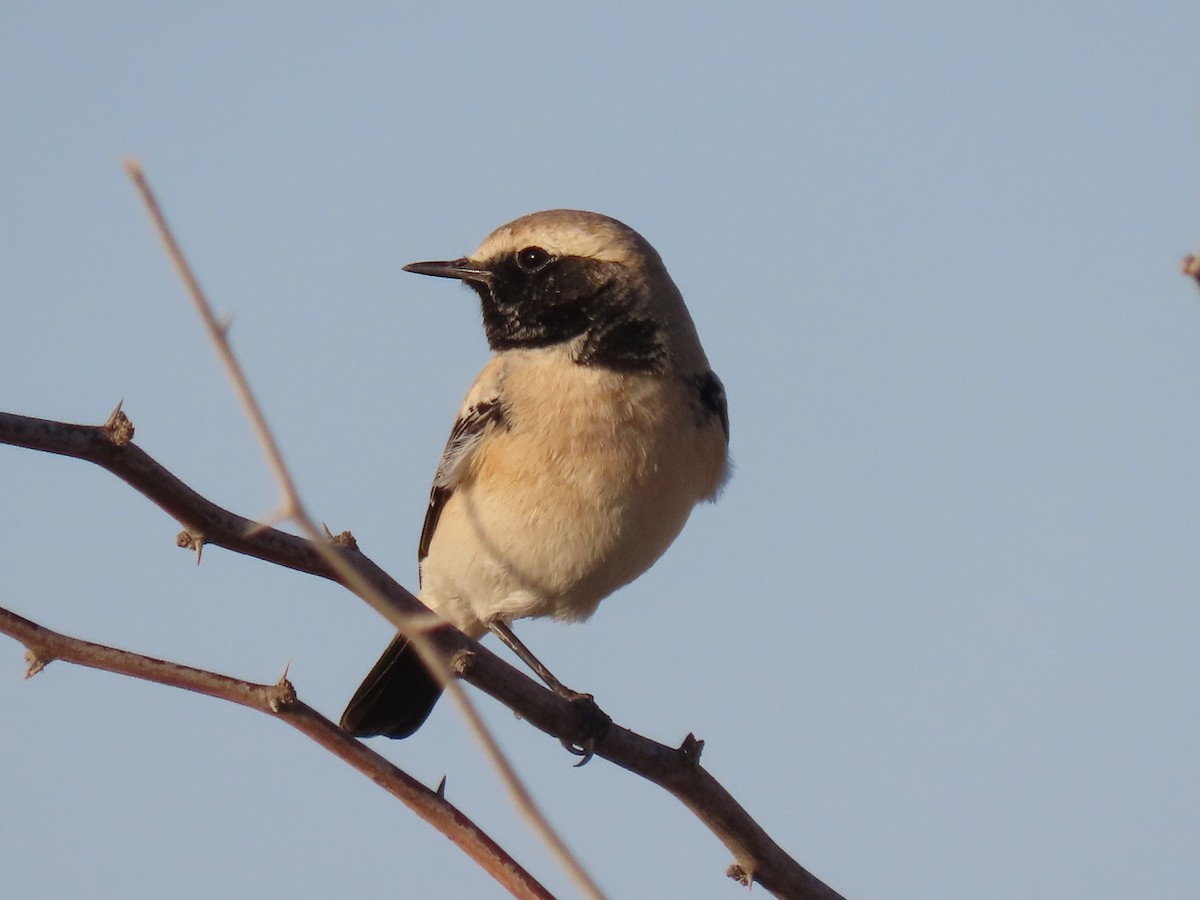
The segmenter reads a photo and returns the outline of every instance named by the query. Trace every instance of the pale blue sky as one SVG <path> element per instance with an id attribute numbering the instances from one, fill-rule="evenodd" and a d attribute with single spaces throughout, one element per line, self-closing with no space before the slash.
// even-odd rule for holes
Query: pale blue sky
<path id="1" fill-rule="evenodd" d="M 1017 3 L 777 4 L 753 8 L 430 4 L 205 3 L 6 3 L 0 14 L 0 409 L 98 423 L 122 397 L 145 449 L 212 500 L 252 516 L 274 507 L 273 489 L 221 373 L 122 173 L 123 156 L 140 157 L 218 309 L 235 316 L 234 339 L 314 512 L 409 585 L 429 480 L 458 402 L 487 353 L 470 292 L 402 273 L 404 262 L 467 253 L 494 226 L 533 209 L 573 205 L 621 217 L 656 244 L 683 291 L 730 398 L 736 474 L 719 505 L 700 509 L 668 556 L 581 627 L 529 622 L 518 630 L 568 684 L 592 692 L 618 722 L 670 743 L 696 732 L 712 772 L 798 860 L 847 895 L 860 898 L 1189 897 L 1200 895 L 1200 295 L 1178 272 L 1179 257 L 1200 247 L 1200 8 L 1194 3 Z M 500 896 L 456 849 L 368 782 L 275 722 L 219 702 L 57 664 L 26 683 L 19 645 L 0 639 L 0 850 L 5 895 L 100 898 Z M 175 523 L 110 476 L 85 464 L 0 447 L 0 604 L 62 631 L 256 680 L 274 680 L 286 664 L 302 697 L 334 717 L 389 637 L 385 622 L 333 586 L 210 549 L 199 569 L 174 545 Z M 554 822 L 613 897 L 737 897 L 726 851 L 670 797 L 600 760 L 578 771 L 559 746 L 486 701 L 482 708 Z M 448 704 L 413 740 L 378 747 L 427 784 L 448 775 L 448 795 L 557 891 L 574 893 L 513 812 Z"/>

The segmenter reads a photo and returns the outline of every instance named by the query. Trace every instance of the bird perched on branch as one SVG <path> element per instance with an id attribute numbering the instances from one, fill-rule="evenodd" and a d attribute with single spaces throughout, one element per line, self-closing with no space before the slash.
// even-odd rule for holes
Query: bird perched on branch
<path id="1" fill-rule="evenodd" d="M 530 214 L 498 228 L 467 258 L 407 265 L 408 272 L 461 280 L 478 294 L 491 357 L 465 398 L 436 472 L 419 545 L 421 602 L 472 638 L 493 631 L 564 697 L 583 698 L 557 681 L 512 634 L 511 621 L 530 616 L 582 621 L 592 614 L 601 600 L 648 569 L 674 541 L 697 502 L 715 499 L 727 476 L 729 423 L 723 386 L 710 367 L 683 299 L 653 247 L 629 226 L 591 211 L 554 210 Z M 408 737 L 424 722 L 441 691 L 403 635 L 397 635 L 350 701 L 341 726 L 357 736 Z"/>

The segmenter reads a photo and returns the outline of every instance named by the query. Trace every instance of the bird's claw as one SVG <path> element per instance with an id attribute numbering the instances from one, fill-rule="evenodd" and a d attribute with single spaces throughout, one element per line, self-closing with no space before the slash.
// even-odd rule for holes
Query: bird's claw
<path id="1" fill-rule="evenodd" d="M 565 749 L 573 755 L 581 757 L 575 768 L 581 767 L 591 760 L 594 755 L 597 744 L 605 737 L 612 723 L 611 718 L 599 708 L 591 694 L 574 693 L 567 698 L 578 712 L 586 735 L 582 741 L 578 742 L 561 737 L 560 742 Z"/>

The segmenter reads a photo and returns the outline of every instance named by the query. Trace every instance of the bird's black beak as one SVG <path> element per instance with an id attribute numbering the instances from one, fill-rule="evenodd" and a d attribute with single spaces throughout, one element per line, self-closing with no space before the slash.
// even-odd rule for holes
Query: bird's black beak
<path id="1" fill-rule="evenodd" d="M 490 283 L 492 276 L 488 270 L 480 268 L 464 257 L 456 260 L 414 262 L 403 267 L 404 271 L 437 277 L 458 279 L 467 282 L 481 283 L 485 284 Z"/>

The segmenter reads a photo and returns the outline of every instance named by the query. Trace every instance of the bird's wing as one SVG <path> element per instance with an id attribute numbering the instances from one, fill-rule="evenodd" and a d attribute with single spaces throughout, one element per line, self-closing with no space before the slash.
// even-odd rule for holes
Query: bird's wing
<path id="1" fill-rule="evenodd" d="M 723 384 L 715 373 L 710 370 L 692 379 L 693 388 L 697 391 L 702 409 L 707 415 L 715 415 L 721 424 L 727 444 L 730 437 L 730 426 L 726 396 Z"/>
<path id="2" fill-rule="evenodd" d="M 470 470 L 471 461 L 490 429 L 505 426 L 505 408 L 500 389 L 499 372 L 490 366 L 485 369 L 468 394 L 450 434 L 435 475 L 419 542 L 418 557 L 419 563 L 426 557 L 442 511 L 456 487 Z"/>

